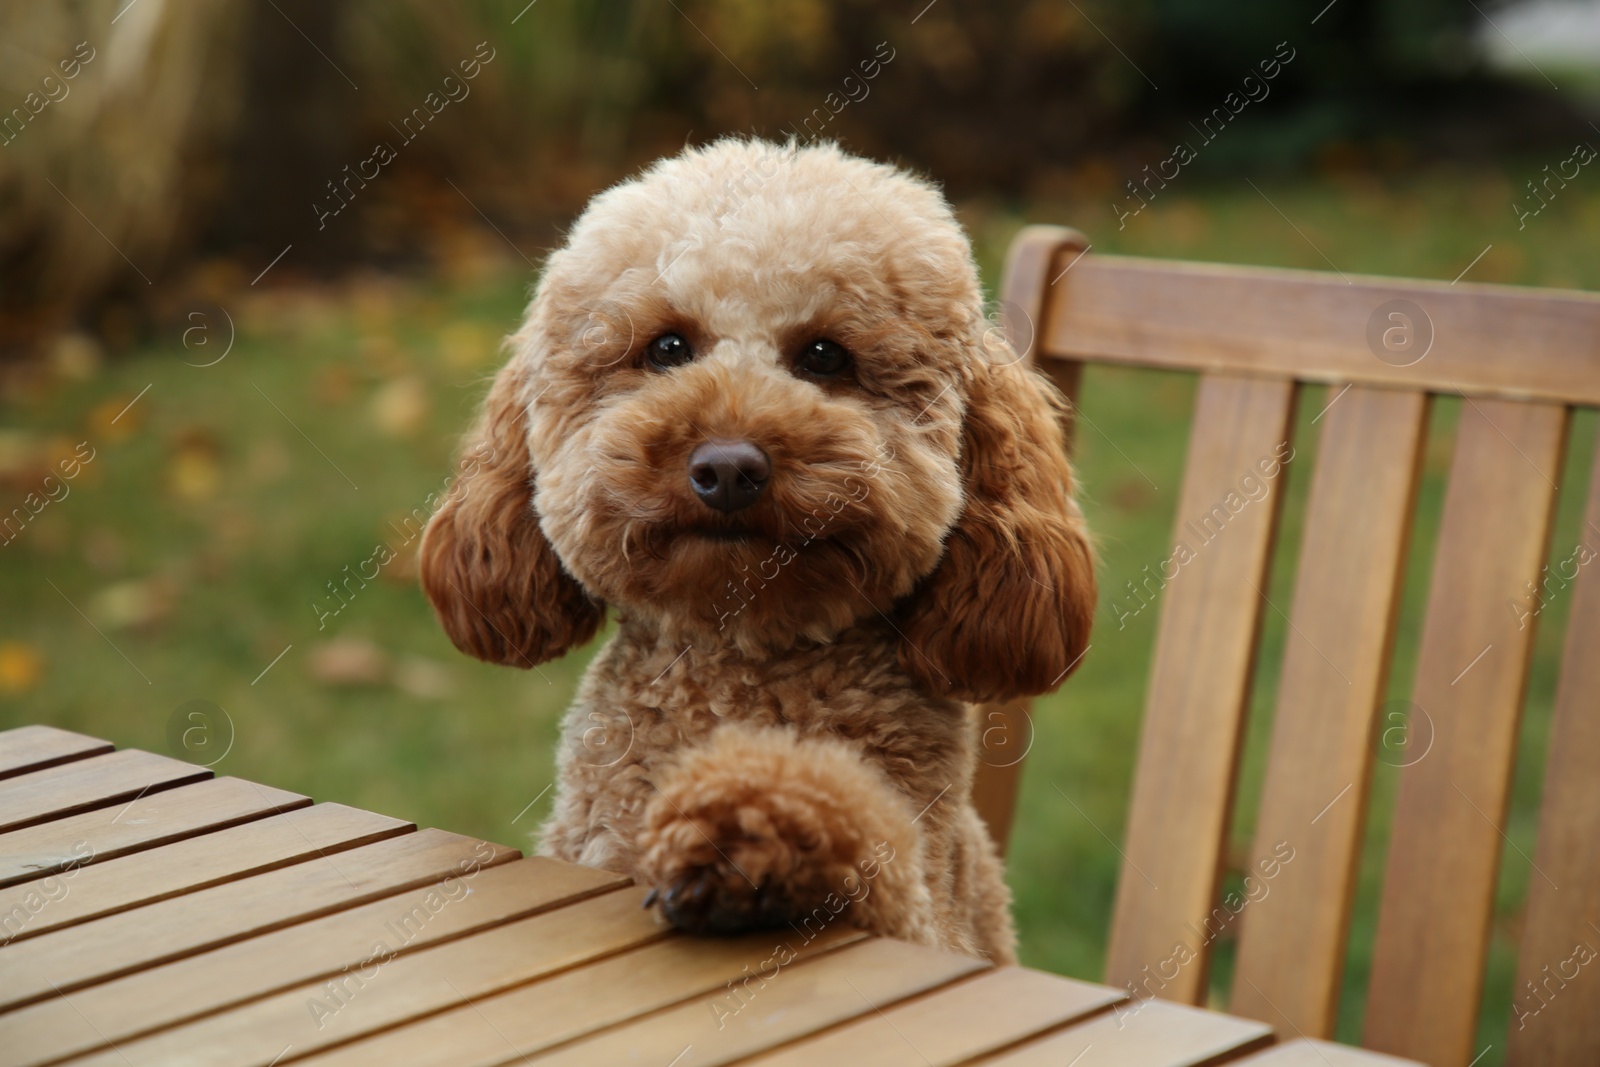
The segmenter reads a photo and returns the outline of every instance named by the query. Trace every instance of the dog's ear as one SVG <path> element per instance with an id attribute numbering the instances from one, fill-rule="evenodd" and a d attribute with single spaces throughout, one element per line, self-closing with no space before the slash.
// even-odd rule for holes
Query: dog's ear
<path id="1" fill-rule="evenodd" d="M 541 530 L 533 504 L 534 476 L 527 443 L 527 368 L 519 354 L 501 370 L 492 387 L 464 455 L 462 475 L 428 523 L 420 550 L 419 567 L 422 585 L 442 626 L 459 650 L 489 662 L 527 668 L 560 655 L 594 636 L 603 616 L 604 604 L 590 597 L 566 571 Z"/>
<path id="2" fill-rule="evenodd" d="M 1094 552 L 1073 493 L 1073 473 L 1066 454 L 1062 424 L 1066 402 L 1051 384 L 1005 350 L 980 347 L 972 364 L 960 459 L 965 495 L 964 511 L 947 537 L 942 561 L 902 606 L 900 664 L 932 692 L 977 702 L 1002 701 L 1052 691 L 1076 664 L 1087 645 L 1096 599 Z"/>

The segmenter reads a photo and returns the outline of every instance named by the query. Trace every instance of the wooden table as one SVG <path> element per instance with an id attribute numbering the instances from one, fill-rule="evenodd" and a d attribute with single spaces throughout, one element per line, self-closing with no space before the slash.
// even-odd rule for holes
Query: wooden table
<path id="1" fill-rule="evenodd" d="M 1248 1064 L 1254 1067 L 1340 1067 L 1401 1063 L 1339 1046 L 1301 1041 L 1279 1045 L 1263 1024 L 1158 1001 L 1130 1002 L 1123 991 L 864 935 L 841 922 L 719 940 L 681 936 L 640 906 L 645 892 L 617 875 L 521 854 L 513 849 L 211 773 L 201 767 L 48 727 L 0 731 L 0 1067 L 63 1062 L 129 1067 L 217 1064 L 636 1064 L 660 1067 L 734 1063 L 851 1065 L 1038 1064 Z"/>

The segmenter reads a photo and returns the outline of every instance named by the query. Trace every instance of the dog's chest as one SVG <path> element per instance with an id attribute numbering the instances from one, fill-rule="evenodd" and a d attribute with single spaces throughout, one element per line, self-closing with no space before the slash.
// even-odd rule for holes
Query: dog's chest
<path id="1" fill-rule="evenodd" d="M 707 651 L 695 647 L 673 650 L 631 641 L 622 633 L 600 653 L 586 678 L 579 702 L 593 709 L 610 708 L 626 713 L 638 727 L 669 729 L 681 741 L 694 741 L 725 721 L 794 727 L 804 732 L 822 731 L 852 733 L 861 725 L 927 702 L 913 691 L 893 660 L 892 649 L 867 642 L 845 643 L 757 660 L 721 650 Z"/>

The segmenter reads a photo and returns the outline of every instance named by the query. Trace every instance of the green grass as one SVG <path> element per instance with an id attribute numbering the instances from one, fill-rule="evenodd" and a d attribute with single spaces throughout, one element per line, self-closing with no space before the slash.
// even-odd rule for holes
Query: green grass
<path id="1" fill-rule="evenodd" d="M 176 708 L 197 698 L 225 708 L 233 743 L 216 770 L 520 846 L 549 808 L 554 731 L 590 651 L 527 673 L 485 666 L 455 653 L 432 620 L 403 552 L 319 630 L 316 604 L 381 542 L 404 548 L 395 524 L 438 490 L 451 469 L 453 446 L 495 364 L 494 339 L 515 325 L 530 277 L 520 261 L 418 281 L 361 278 L 319 291 L 225 296 L 239 336 L 226 360 L 196 368 L 219 349 L 185 350 L 177 331 L 87 373 L 45 373 L 0 406 L 0 506 L 9 509 L 41 486 L 46 462 L 86 439 L 96 459 L 0 553 L 0 727 L 42 721 L 165 752 Z M 1143 567 L 1168 553 L 1195 383 L 1188 375 L 1091 369 L 1080 402 L 1095 424 L 1077 443 L 1086 510 L 1103 547 L 1105 596 L 1092 654 L 1062 693 L 1038 703 L 1010 869 L 1027 963 L 1086 978 L 1101 975 L 1131 776 L 1157 611 L 1144 611 L 1119 630 L 1106 602 Z M 1510 207 L 1514 187 L 1546 161 L 1528 161 L 1501 174 L 1443 170 L 1399 179 L 1349 176 L 1175 187 L 1118 232 L 1110 181 L 1059 203 L 961 205 L 992 286 L 1008 238 L 1024 220 L 1076 224 L 1104 251 L 1451 279 L 1491 245 L 1468 279 L 1600 288 L 1600 193 L 1575 184 L 1520 233 Z M 1558 599 L 1542 616 L 1508 836 L 1531 855 L 1556 662 L 1568 601 Z M 1454 418 L 1448 401 L 1436 410 L 1390 695 L 1407 692 Z M 1395 772 L 1379 765 L 1339 1037 L 1357 1040 Z M 1517 924 L 1530 870 L 1509 850 L 1497 904 L 1481 1042 L 1503 1051 Z M 1286 627 L 1268 615 L 1245 752 L 1234 852 L 1249 843 Z M 1301 400 L 1296 461 L 1287 476 L 1283 536 L 1268 595 L 1287 606 L 1323 389 L 1308 389 Z M 1574 544 L 1594 425 L 1582 418 L 1573 438 L 1554 547 L 1563 558 Z M 312 668 L 333 638 L 370 641 L 385 657 L 365 684 L 333 685 Z M 1212 984 L 1226 991 L 1233 945 L 1222 944 Z M 206 758 L 214 758 L 229 730 L 220 722 Z M 227 328 L 212 314 L 215 343 Z"/>

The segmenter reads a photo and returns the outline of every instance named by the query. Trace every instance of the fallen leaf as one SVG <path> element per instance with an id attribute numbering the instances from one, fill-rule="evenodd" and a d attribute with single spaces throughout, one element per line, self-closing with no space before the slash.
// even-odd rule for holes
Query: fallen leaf
<path id="1" fill-rule="evenodd" d="M 102 625 L 114 629 L 155 626 L 169 615 L 173 605 L 174 591 L 170 583 L 161 577 L 118 582 L 104 588 L 90 599 L 89 614 Z"/>
<path id="2" fill-rule="evenodd" d="M 61 335 L 56 339 L 49 352 L 49 360 L 52 370 L 62 378 L 79 382 L 91 380 L 98 372 L 103 361 L 103 353 L 100 345 L 92 336 L 78 332 L 74 332 Z"/>
<path id="3" fill-rule="evenodd" d="M 416 375 L 409 375 L 386 383 L 374 394 L 370 406 L 370 414 L 373 422 L 384 433 L 393 437 L 410 436 L 418 430 L 428 411 L 428 397 L 425 383 Z"/>
<path id="4" fill-rule="evenodd" d="M 336 639 L 318 644 L 311 649 L 308 659 L 310 675 L 319 683 L 330 686 L 356 686 L 381 684 L 389 673 L 389 657 L 379 646 L 365 639 L 352 637 Z"/>
<path id="5" fill-rule="evenodd" d="M 31 690 L 39 681 L 42 675 L 43 657 L 35 646 L 22 642 L 0 642 L 0 693 L 17 694 Z"/>
<path id="6" fill-rule="evenodd" d="M 174 443 L 174 451 L 168 465 L 168 482 L 173 492 L 179 497 L 190 500 L 204 499 L 213 496 L 220 484 L 221 472 L 219 461 L 220 446 L 214 434 L 209 429 L 194 427 L 183 431 Z"/>
<path id="7" fill-rule="evenodd" d="M 419 699 L 442 699 L 451 695 L 455 688 L 452 672 L 445 665 L 433 660 L 414 657 L 401 661 L 395 672 L 395 685 L 403 692 Z"/>
<path id="8" fill-rule="evenodd" d="M 492 359 L 497 350 L 498 338 L 494 332 L 481 324 L 469 322 L 457 322 L 446 326 L 439 332 L 438 343 L 445 364 L 455 370 L 469 370 L 482 366 Z"/>
<path id="9" fill-rule="evenodd" d="M 148 395 L 141 397 L 135 391 L 115 395 L 95 407 L 89 414 L 89 427 L 94 440 L 122 441 L 133 435 L 143 424 L 145 411 L 151 399 Z"/>

